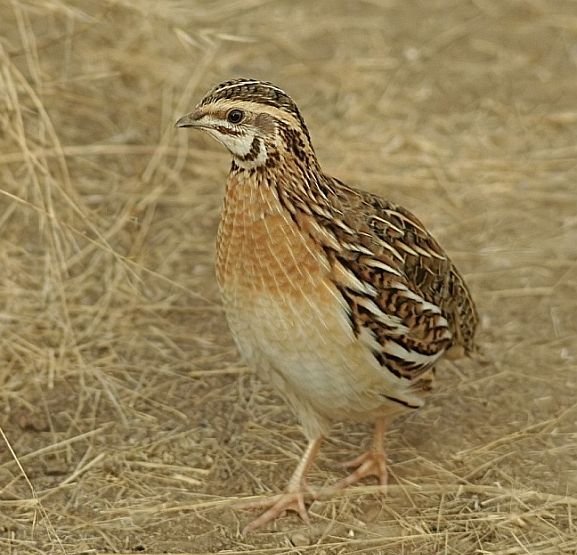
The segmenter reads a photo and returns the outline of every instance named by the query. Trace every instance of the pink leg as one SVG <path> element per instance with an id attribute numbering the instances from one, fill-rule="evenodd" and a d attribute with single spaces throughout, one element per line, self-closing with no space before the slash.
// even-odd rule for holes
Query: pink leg
<path id="1" fill-rule="evenodd" d="M 293 474 L 290 479 L 285 493 L 275 496 L 271 498 L 243 504 L 241 508 L 266 508 L 267 510 L 257 518 L 248 524 L 243 531 L 243 535 L 256 529 L 267 524 L 280 516 L 285 512 L 291 510 L 297 512 L 304 522 L 308 523 L 309 519 L 304 500 L 304 494 L 307 489 L 305 475 L 318 454 L 322 438 L 319 437 L 310 441 Z"/>
<path id="2" fill-rule="evenodd" d="M 355 483 L 368 476 L 376 476 L 381 486 L 386 486 L 388 477 L 386 462 L 386 456 L 384 448 L 384 437 L 386 426 L 386 422 L 385 418 L 380 418 L 375 422 L 373 442 L 371 449 L 352 460 L 345 463 L 345 467 L 351 467 L 356 468 L 349 476 L 337 482 L 334 486 L 335 489 L 343 489 Z"/>

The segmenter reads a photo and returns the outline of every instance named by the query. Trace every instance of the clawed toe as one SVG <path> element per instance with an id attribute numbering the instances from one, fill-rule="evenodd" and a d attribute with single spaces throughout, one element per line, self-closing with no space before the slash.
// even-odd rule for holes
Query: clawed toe
<path id="1" fill-rule="evenodd" d="M 376 476 L 381 486 L 387 486 L 388 474 L 386 462 L 386 458 L 384 453 L 367 452 L 344 464 L 345 467 L 356 467 L 356 469 L 347 477 L 339 481 L 334 485 L 334 489 L 343 489 L 367 477 Z"/>
<path id="2" fill-rule="evenodd" d="M 301 517 L 304 522 L 309 523 L 309 519 L 305 502 L 305 496 L 311 492 L 307 485 L 305 477 L 306 472 L 316 456 L 320 446 L 321 438 L 319 437 L 309 441 L 307 448 L 289 481 L 287 489 L 285 493 L 269 498 L 265 498 L 258 500 L 241 503 L 242 508 L 266 509 L 264 513 L 247 525 L 243 530 L 243 534 L 251 532 L 258 528 L 267 524 L 280 516 L 287 511 L 294 511 Z"/>
<path id="3" fill-rule="evenodd" d="M 243 530 L 243 534 L 251 532 L 269 523 L 288 511 L 293 511 L 297 513 L 306 524 L 310 523 L 305 500 L 305 494 L 301 492 L 288 492 L 272 497 L 274 498 L 265 499 L 244 503 L 240 506 L 244 509 L 259 509 L 268 508 L 265 512 L 248 524 Z"/>
<path id="4" fill-rule="evenodd" d="M 376 476 L 381 486 L 387 486 L 388 476 L 386 456 L 383 443 L 383 439 L 385 427 L 385 419 L 379 419 L 375 424 L 375 428 L 372 448 L 368 451 L 353 459 L 344 463 L 345 468 L 355 468 L 355 470 L 347 477 L 337 482 L 333 487 L 335 489 L 343 489 L 369 476 Z"/>

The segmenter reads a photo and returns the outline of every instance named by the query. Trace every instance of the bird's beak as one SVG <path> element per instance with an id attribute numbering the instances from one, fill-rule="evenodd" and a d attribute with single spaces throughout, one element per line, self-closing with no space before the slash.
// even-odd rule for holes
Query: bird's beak
<path id="1" fill-rule="evenodd" d="M 202 123 L 197 118 L 201 115 L 194 111 L 182 117 L 175 123 L 175 127 L 180 128 L 195 127 L 197 128 L 202 127 Z"/>

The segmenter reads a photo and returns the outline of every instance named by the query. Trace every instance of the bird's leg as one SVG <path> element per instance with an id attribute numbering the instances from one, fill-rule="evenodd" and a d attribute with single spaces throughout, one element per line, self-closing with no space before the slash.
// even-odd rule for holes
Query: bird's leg
<path id="1" fill-rule="evenodd" d="M 285 493 L 270 498 L 244 504 L 241 508 L 267 508 L 267 510 L 257 518 L 251 522 L 244 528 L 243 533 L 251 532 L 258 528 L 267 524 L 281 515 L 286 511 L 291 510 L 297 512 L 306 523 L 310 522 L 304 500 L 305 491 L 308 489 L 305 476 L 308 470 L 315 459 L 319 451 L 322 438 L 318 437 L 309 441 L 306 449 L 288 483 Z"/>
<path id="2" fill-rule="evenodd" d="M 386 486 L 388 477 L 386 458 L 386 454 L 384 448 L 384 437 L 386 426 L 386 419 L 382 417 L 375 421 L 373 443 L 371 449 L 352 460 L 345 463 L 344 467 L 352 467 L 356 469 L 347 477 L 337 482 L 334 486 L 335 489 L 342 489 L 351 485 L 368 476 L 376 476 L 381 486 Z"/>

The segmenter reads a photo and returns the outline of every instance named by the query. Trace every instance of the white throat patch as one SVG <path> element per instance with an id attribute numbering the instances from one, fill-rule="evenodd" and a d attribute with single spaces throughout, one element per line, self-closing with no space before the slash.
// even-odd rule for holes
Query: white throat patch
<path id="1" fill-rule="evenodd" d="M 227 122 L 219 121 L 216 127 L 209 127 L 213 120 L 209 117 L 206 122 L 207 124 L 204 130 L 226 147 L 228 151 L 232 154 L 237 165 L 245 169 L 253 168 L 265 164 L 267 157 L 267 150 L 264 141 L 260 138 L 256 138 L 254 133 L 240 134 L 236 134 L 237 127 Z M 229 134 L 225 132 L 219 131 L 218 127 L 230 129 L 233 133 Z"/>
<path id="2" fill-rule="evenodd" d="M 265 144 L 263 140 L 259 139 L 253 139 L 257 141 L 257 149 L 256 156 L 253 156 L 251 152 L 253 148 L 252 144 L 247 153 L 241 157 L 239 156 L 234 156 L 236 164 L 244 169 L 248 169 L 256 167 L 263 165 L 266 161 L 267 157 L 267 153 Z"/>

